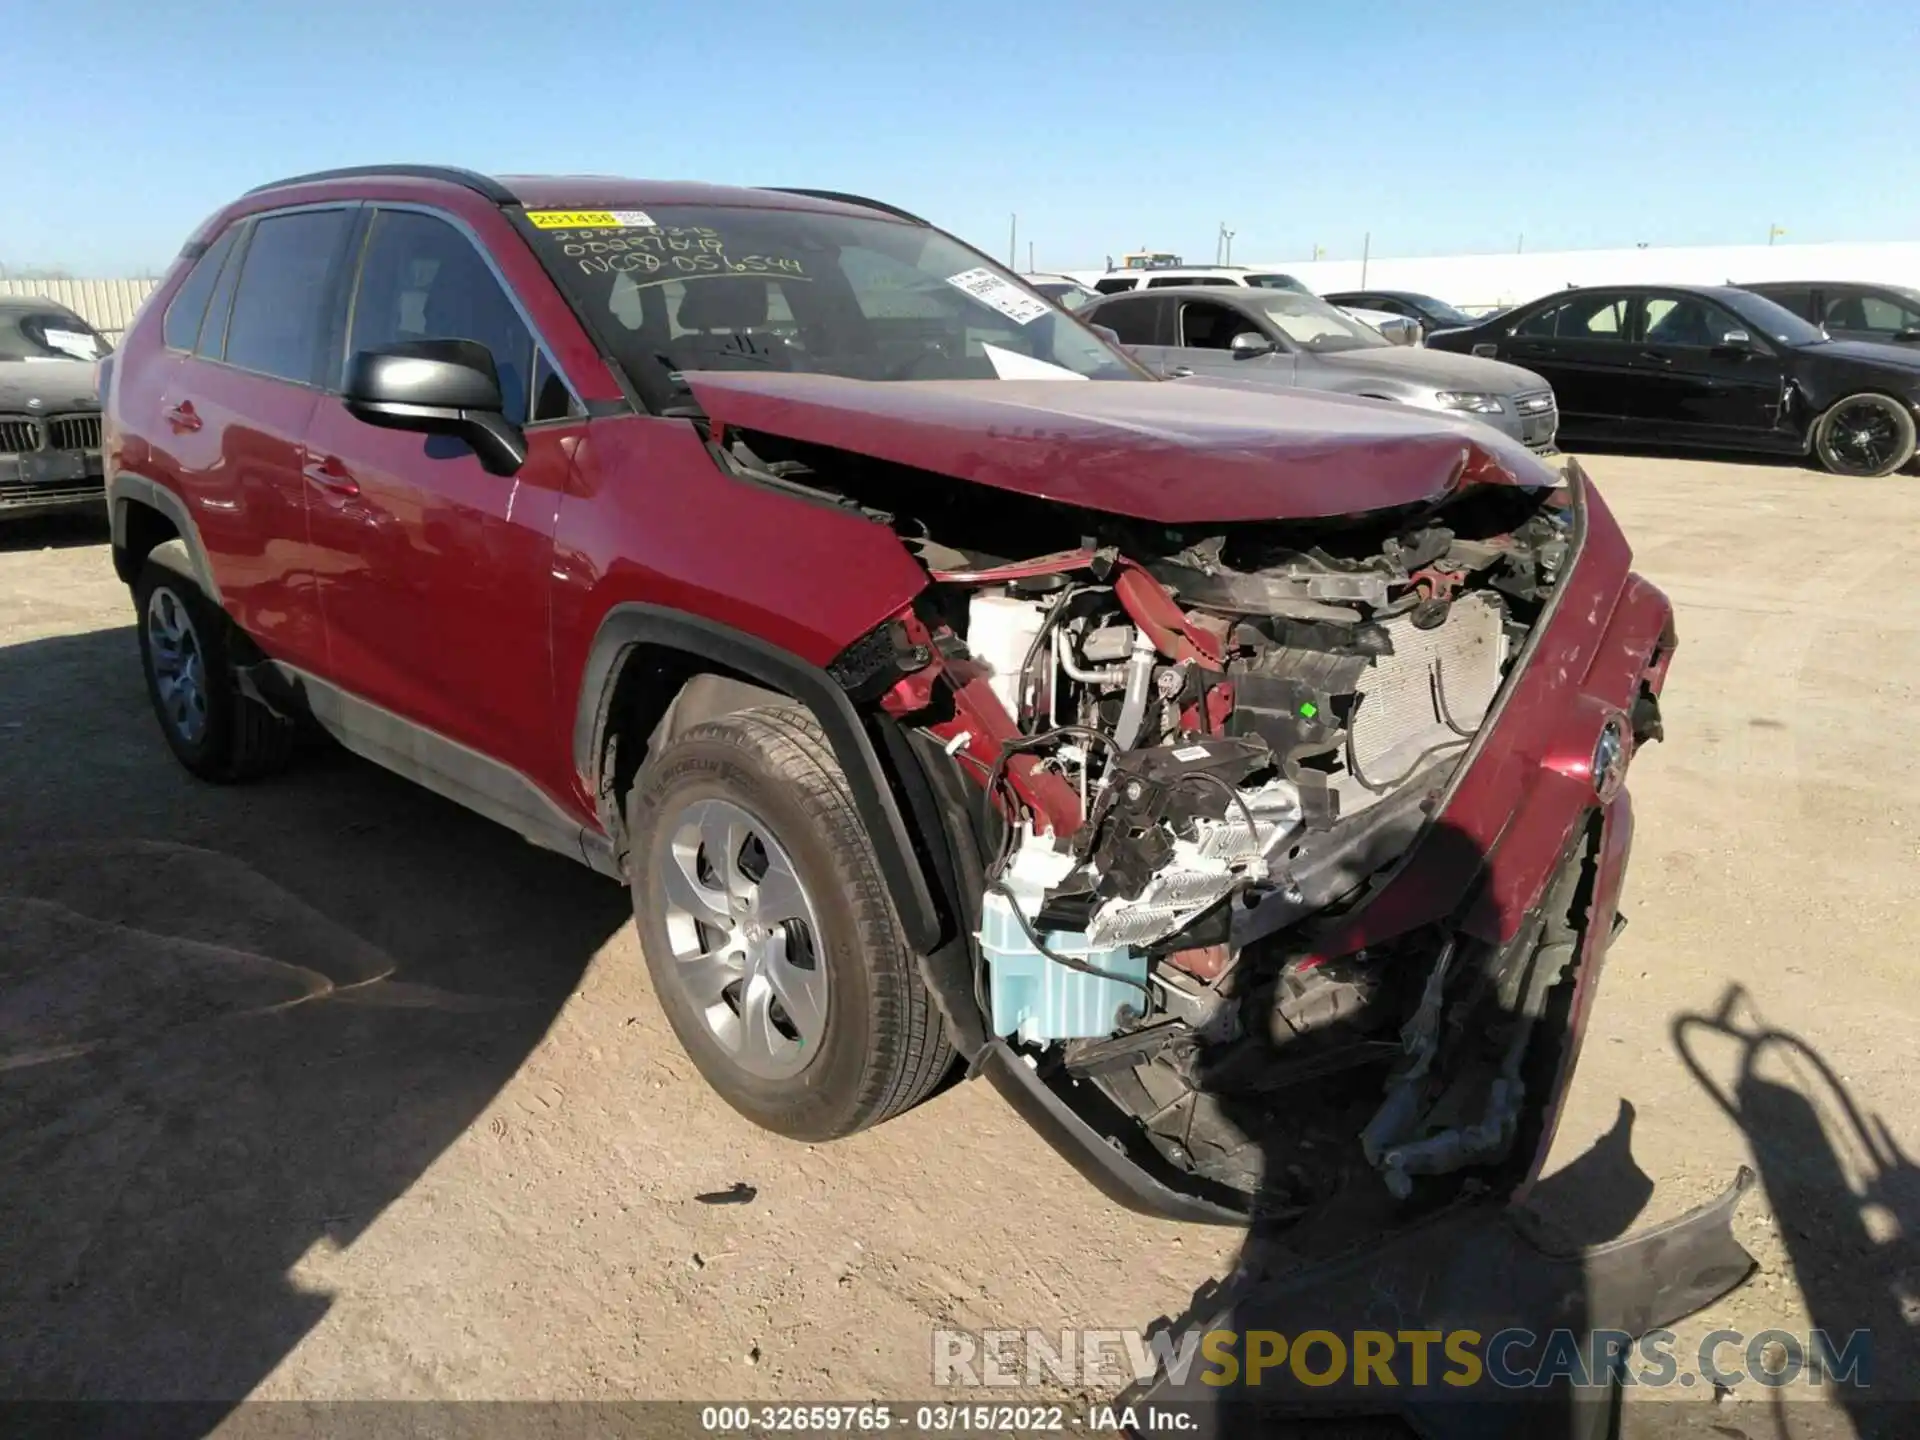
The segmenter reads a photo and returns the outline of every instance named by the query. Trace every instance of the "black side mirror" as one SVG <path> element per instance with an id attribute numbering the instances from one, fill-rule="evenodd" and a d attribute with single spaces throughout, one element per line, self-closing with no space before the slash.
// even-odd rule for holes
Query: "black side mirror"
<path id="1" fill-rule="evenodd" d="M 1899 342 L 1920 342 L 1920 326 L 1908 326 L 1896 332 L 1893 338 Z"/>
<path id="2" fill-rule="evenodd" d="M 1236 360 L 1248 359 L 1271 353 L 1275 347 L 1272 341 L 1257 332 L 1247 331 L 1233 336 L 1229 343 L 1229 351 Z"/>
<path id="3" fill-rule="evenodd" d="M 366 424 L 399 430 L 454 436 L 467 442 L 486 471 L 506 477 L 517 473 L 527 458 L 526 440 L 520 428 L 505 418 L 501 387 L 493 357 L 484 345 L 468 340 L 436 339 L 398 343 L 377 349 L 357 352 L 349 361 L 343 399 L 348 412 Z"/>

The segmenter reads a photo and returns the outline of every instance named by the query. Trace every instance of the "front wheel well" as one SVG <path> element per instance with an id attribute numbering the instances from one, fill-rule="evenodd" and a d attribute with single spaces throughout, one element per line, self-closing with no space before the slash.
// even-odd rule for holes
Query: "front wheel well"
<path id="1" fill-rule="evenodd" d="M 595 774 L 596 804 L 606 830 L 623 861 L 627 848 L 626 797 L 647 757 L 692 726 L 739 711 L 792 700 L 791 695 L 756 682 L 712 660 L 672 646 L 644 642 L 631 645 L 620 659 L 606 704 Z"/>
<path id="2" fill-rule="evenodd" d="M 114 529 L 113 562 L 116 574 L 126 585 L 134 583 L 148 555 L 160 545 L 183 538 L 174 522 L 161 510 L 137 500 L 121 499 Z"/>

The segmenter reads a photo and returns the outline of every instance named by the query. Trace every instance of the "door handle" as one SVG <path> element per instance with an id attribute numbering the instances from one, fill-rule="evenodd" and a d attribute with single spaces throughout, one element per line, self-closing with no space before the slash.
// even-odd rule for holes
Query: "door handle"
<path id="1" fill-rule="evenodd" d="M 355 497 L 361 492 L 358 482 L 344 464 L 336 457 L 330 455 L 317 460 L 310 459 L 302 467 L 303 476 L 311 483 L 335 493 Z"/>
<path id="2" fill-rule="evenodd" d="M 165 419 L 169 426 L 175 433 L 196 432 L 204 425 L 190 401 L 183 401 L 165 411 Z"/>
<path id="3" fill-rule="evenodd" d="M 1638 353 L 1638 358 L 1665 366 L 1671 366 L 1672 360 L 1670 356 L 1647 350 L 1643 350 Z"/>
<path id="4" fill-rule="evenodd" d="M 1167 369 L 1164 373 L 1166 378 L 1183 378 L 1192 376 L 1195 372 L 1192 367 L 1184 365 L 1175 365 Z"/>

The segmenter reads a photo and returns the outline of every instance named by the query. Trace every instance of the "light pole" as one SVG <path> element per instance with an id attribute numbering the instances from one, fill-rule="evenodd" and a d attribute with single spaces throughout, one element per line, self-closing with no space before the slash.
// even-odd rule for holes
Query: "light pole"
<path id="1" fill-rule="evenodd" d="M 1787 231 L 1776 224 L 1770 224 L 1767 244 L 1771 248 L 1776 237 L 1785 235 Z"/>

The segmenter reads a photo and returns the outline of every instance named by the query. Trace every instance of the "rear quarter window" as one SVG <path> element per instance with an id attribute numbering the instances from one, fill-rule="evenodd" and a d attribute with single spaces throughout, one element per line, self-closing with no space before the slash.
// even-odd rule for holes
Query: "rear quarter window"
<path id="1" fill-rule="evenodd" d="M 163 343 L 170 349 L 192 351 L 196 346 L 210 298 L 223 266 L 232 251 L 239 226 L 231 226 L 219 236 L 197 261 L 168 306 L 163 323 Z"/>

